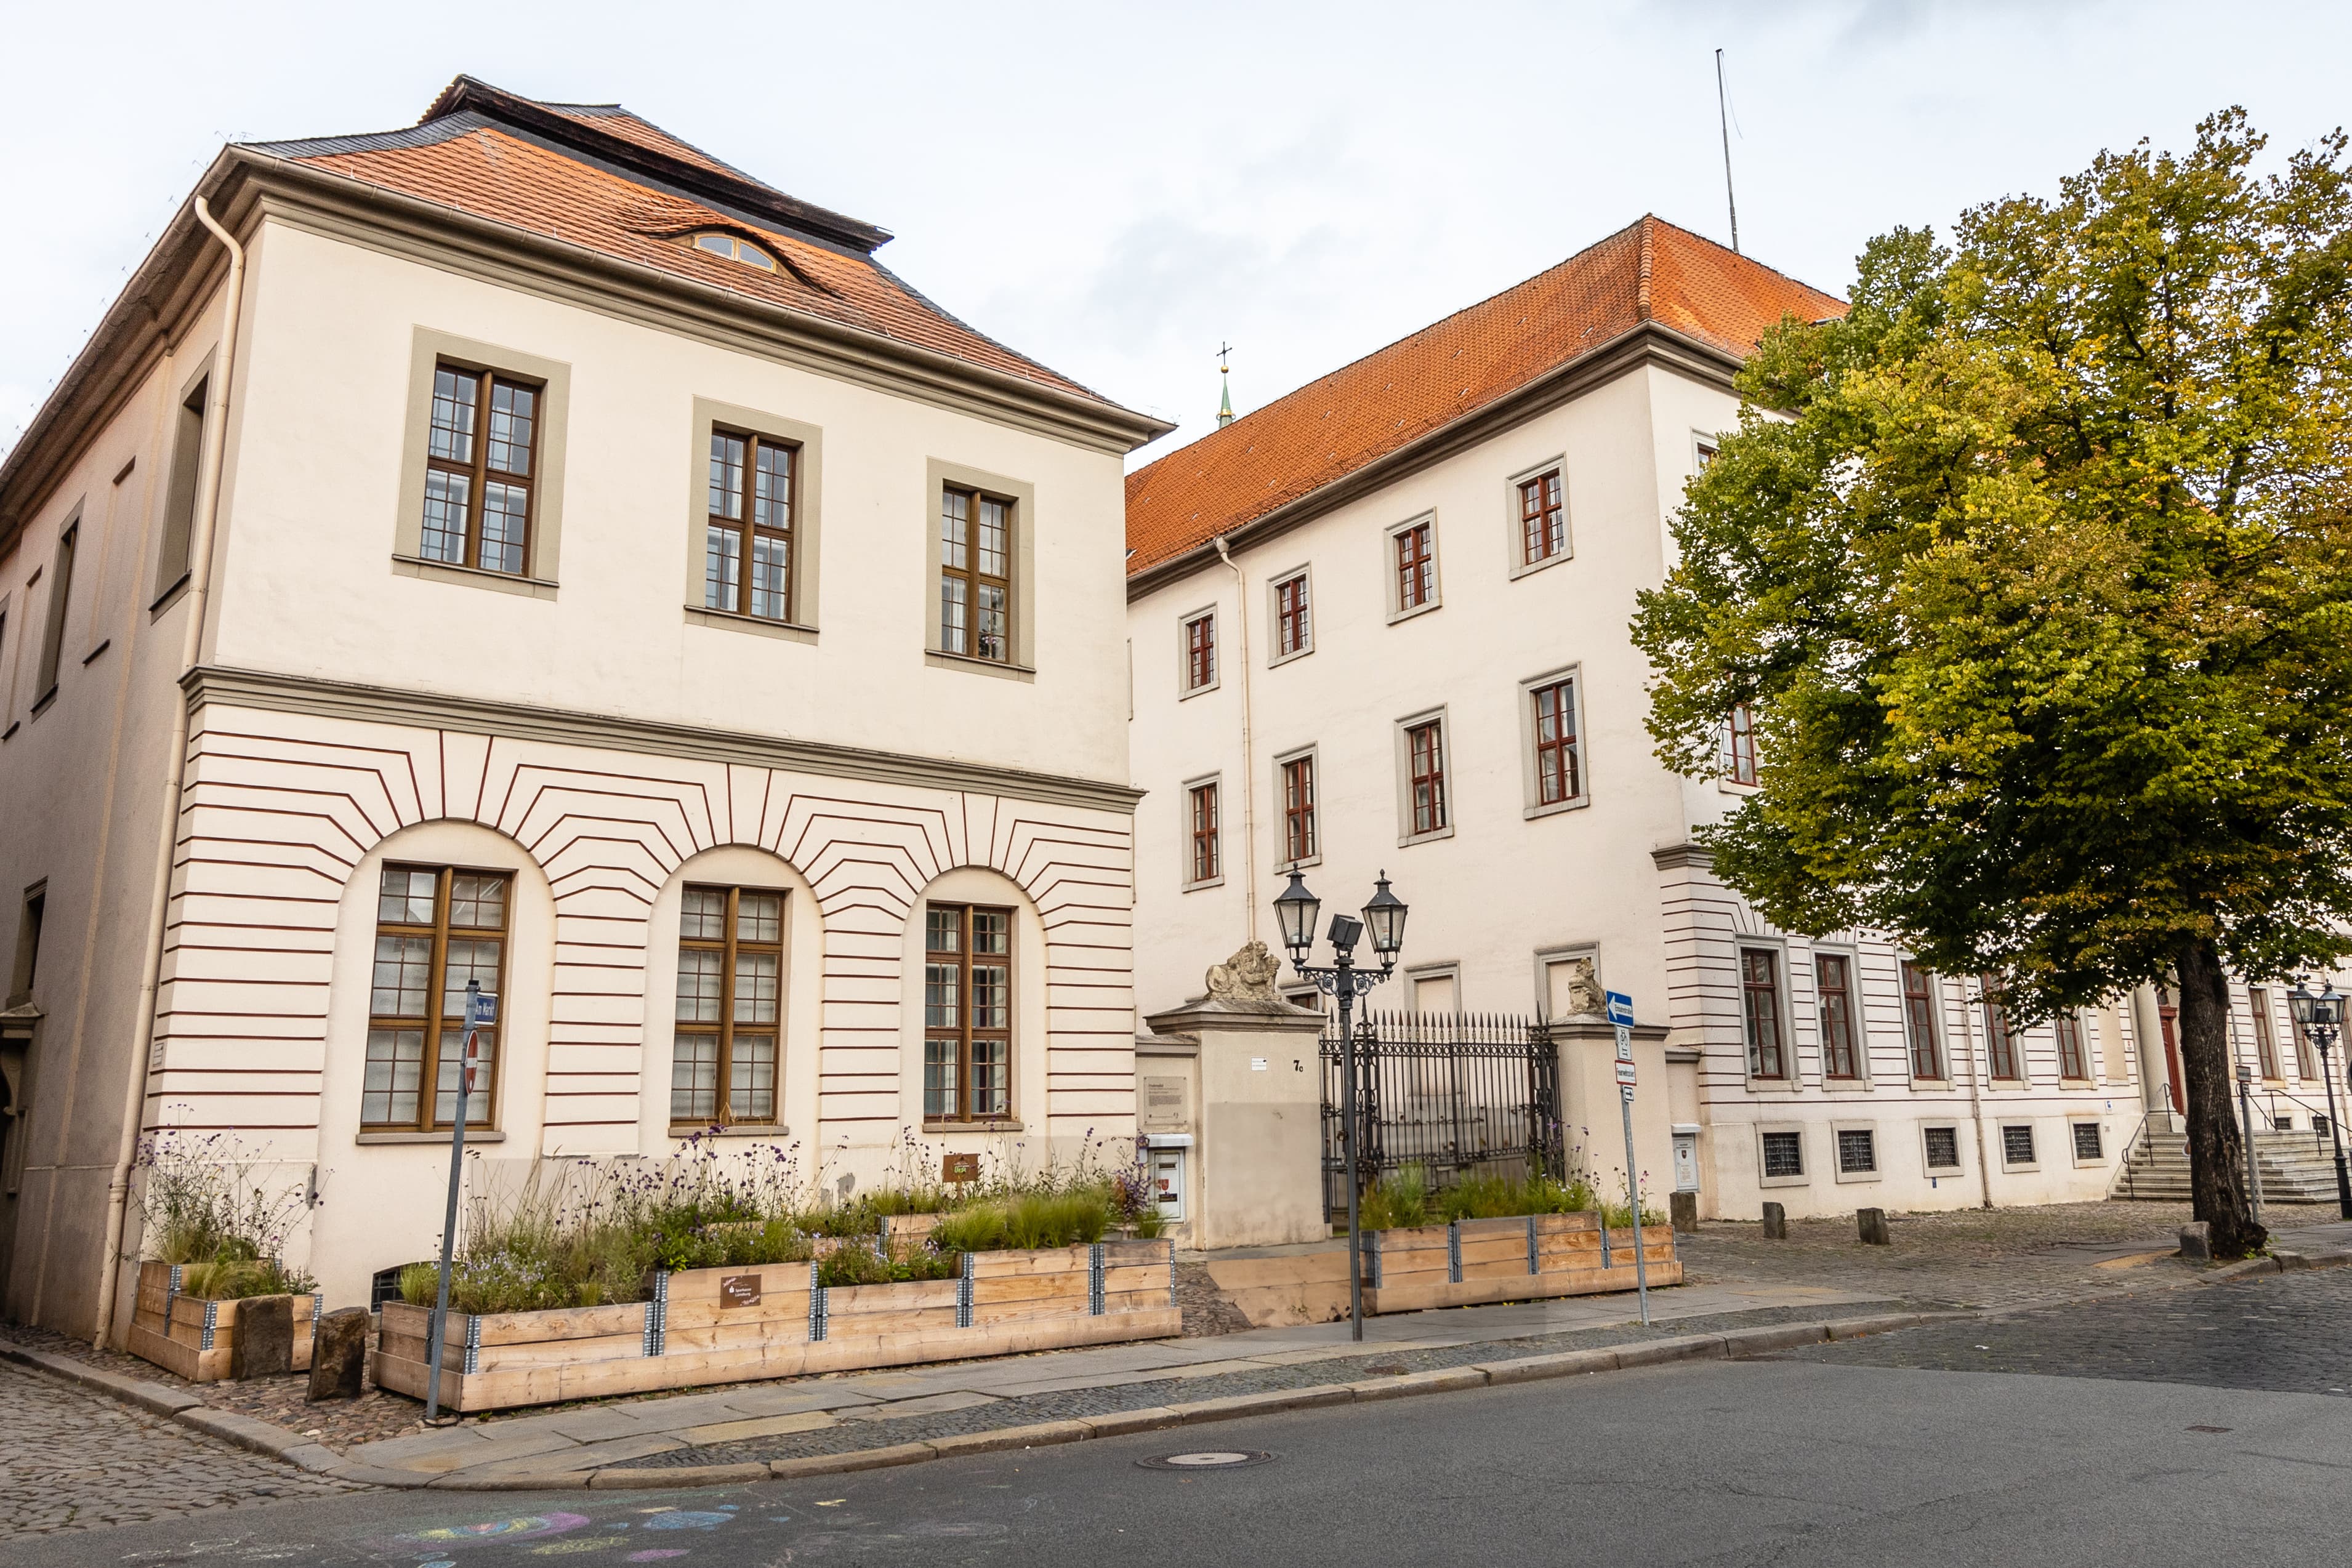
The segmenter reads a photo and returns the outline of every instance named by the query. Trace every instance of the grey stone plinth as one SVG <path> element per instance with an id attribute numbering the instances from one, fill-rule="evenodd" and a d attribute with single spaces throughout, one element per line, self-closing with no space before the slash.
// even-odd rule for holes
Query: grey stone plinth
<path id="1" fill-rule="evenodd" d="M 1857 1225 L 1859 1240 L 1864 1244 L 1877 1246 L 1891 1245 L 1891 1239 L 1884 1208 L 1875 1207 L 1862 1207 L 1857 1210 Z"/>
<path id="2" fill-rule="evenodd" d="M 1787 1228 L 1784 1206 L 1777 1202 L 1764 1202 L 1762 1206 L 1762 1226 L 1765 1239 L 1776 1240 L 1786 1240 Z"/>
<path id="3" fill-rule="evenodd" d="M 291 1295 L 278 1295 L 247 1298 L 237 1303 L 229 1375 L 239 1380 L 287 1374 L 291 1370 L 293 1324 Z"/>
<path id="4" fill-rule="evenodd" d="M 308 1395 L 310 1401 L 358 1398 L 364 1389 L 370 1314 L 365 1309 L 352 1307 L 327 1313 L 319 1322 L 315 1332 Z"/>

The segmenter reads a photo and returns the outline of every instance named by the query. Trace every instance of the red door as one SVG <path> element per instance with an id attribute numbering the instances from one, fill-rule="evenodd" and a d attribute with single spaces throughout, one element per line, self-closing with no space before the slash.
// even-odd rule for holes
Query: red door
<path id="1" fill-rule="evenodd" d="M 2170 1103 L 2175 1113 L 2185 1113 L 2186 1107 L 2183 1074 L 2175 1023 L 2179 1009 L 2164 1004 L 2159 1009 L 2161 1026 L 2169 1084 Z"/>

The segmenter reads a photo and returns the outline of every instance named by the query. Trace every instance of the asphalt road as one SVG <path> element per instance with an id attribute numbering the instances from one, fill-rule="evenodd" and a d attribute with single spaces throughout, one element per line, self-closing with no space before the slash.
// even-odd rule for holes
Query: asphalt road
<path id="1" fill-rule="evenodd" d="M 2253 1318 L 2325 1330 L 2352 1308 L 2352 1273 L 2280 1279 L 2044 1313 L 2003 1323 L 2005 1352 L 1967 1350 L 1990 1370 L 1946 1370 L 1970 1325 L 1928 1328 L 1769 1361 L 1680 1366 L 1291 1414 L 1220 1426 L 799 1482 L 651 1493 L 444 1494 L 373 1492 L 0 1543 L 0 1566 L 320 1564 L 446 1568 L 553 1568 L 552 1558 L 710 1568 L 793 1563 L 1454 1563 L 2158 1564 L 2338 1561 L 2352 1519 L 2352 1396 L 2305 1391 L 2345 1360 L 2346 1329 L 2315 1352 L 2279 1339 L 2276 1357 L 2313 1356 L 2251 1388 L 2242 1333 Z M 2149 1381 L 2141 1366 L 2105 1367 L 2095 1347 L 2129 1342 L 2136 1325 L 2164 1324 L 2177 1382 Z M 1271 1463 L 1212 1474 L 1143 1469 L 1136 1459 L 1209 1448 L 1268 1451 Z"/>

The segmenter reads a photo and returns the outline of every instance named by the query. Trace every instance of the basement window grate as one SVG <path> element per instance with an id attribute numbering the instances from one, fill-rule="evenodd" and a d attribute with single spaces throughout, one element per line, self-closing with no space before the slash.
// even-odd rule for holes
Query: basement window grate
<path id="1" fill-rule="evenodd" d="M 1958 1169 L 1961 1164 L 1956 1128 L 1951 1126 L 1929 1126 L 1924 1129 L 1927 1167 L 1931 1171 Z"/>
<path id="2" fill-rule="evenodd" d="M 1840 1173 L 1845 1175 L 1875 1173 L 1874 1134 L 1868 1129 L 1840 1129 L 1836 1134 Z"/>
<path id="3" fill-rule="evenodd" d="M 2075 1157 L 2084 1160 L 2098 1160 L 2104 1155 L 2100 1124 L 2089 1122 L 2078 1122 L 2072 1124 Z"/>
<path id="4" fill-rule="evenodd" d="M 1801 1133 L 1790 1132 L 1766 1132 L 1761 1134 L 1764 1176 L 1768 1178 L 1798 1177 L 1804 1176 Z"/>
<path id="5" fill-rule="evenodd" d="M 2001 1129 L 2004 1160 L 2009 1166 L 2029 1166 L 2036 1163 L 2034 1131 L 2031 1124 L 2004 1124 Z"/>

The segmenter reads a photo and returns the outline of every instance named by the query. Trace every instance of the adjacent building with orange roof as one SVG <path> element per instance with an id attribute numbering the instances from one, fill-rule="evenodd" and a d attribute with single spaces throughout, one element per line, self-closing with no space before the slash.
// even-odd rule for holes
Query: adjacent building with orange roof
<path id="1" fill-rule="evenodd" d="M 317 1274 L 331 1304 L 364 1301 L 381 1271 L 432 1255 L 440 1228 L 467 981 L 499 997 L 467 1119 L 482 1180 L 555 1155 L 663 1155 L 698 1128 L 783 1149 L 836 1195 L 879 1179 L 910 1136 L 943 1150 L 1036 1161 L 1132 1126 L 1130 788 L 1120 643 L 1122 459 L 1165 429 L 985 335 L 881 263 L 884 229 L 793 198 L 612 105 L 543 104 L 461 78 L 406 130 L 224 149 L 0 469 L 0 946 L 16 959 L 0 1019 L 0 1316 L 121 1339 L 141 1234 L 132 1149 L 141 1134 L 234 1137 L 265 1186 L 297 1198 L 287 1260 Z"/>
<path id="2" fill-rule="evenodd" d="M 1692 1189 L 1702 1213 L 1753 1218 L 1765 1200 L 1801 1213 L 2099 1197 L 2141 1122 L 2144 1082 L 2130 1004 L 2012 1033 L 1969 986 L 1922 973 L 1877 932 L 1813 941 L 1769 927 L 1715 878 L 1693 835 L 1753 787 L 1758 761 L 1741 715 L 1727 718 L 1723 777 L 1692 781 L 1664 771 L 1644 732 L 1646 665 L 1626 632 L 1638 592 L 1661 581 L 1675 555 L 1670 524 L 1685 486 L 1741 415 L 1734 375 L 1769 328 L 1843 312 L 1839 298 L 1649 216 L 1543 272 L 1256 409 L 1127 476 L 1128 584 L 1138 816 L 1139 1000 L 1147 1017 L 1197 991 L 1203 965 L 1253 938 L 1276 945 L 1271 904 L 1294 870 L 1335 909 L 1354 908 L 1384 871 L 1412 910 L 1401 972 L 1368 999 L 1418 1017 L 1423 1047 L 1386 1067 L 1379 1092 L 1388 1157 L 1453 1166 L 1511 1158 L 1547 1116 L 1564 1123 L 1570 1158 L 1623 1193 L 1612 1030 L 1595 1015 L 1606 989 L 1633 998 L 1638 1162 L 1648 1202 Z M 1541 1021 L 1558 1053 L 1557 1096 L 1462 1092 L 1469 1060 L 1447 1061 L 1448 1019 L 1462 1011 Z"/>

